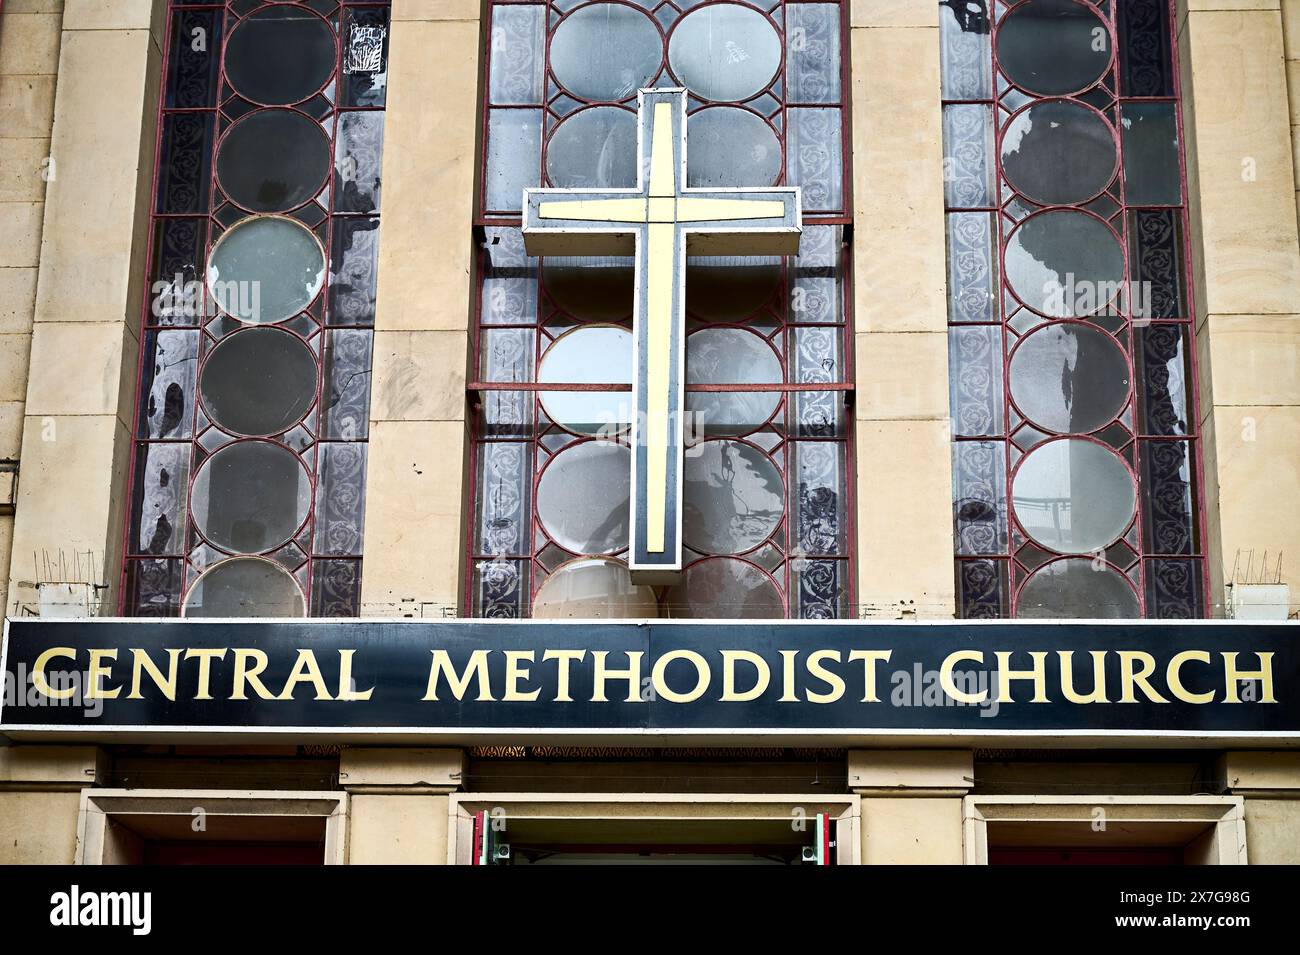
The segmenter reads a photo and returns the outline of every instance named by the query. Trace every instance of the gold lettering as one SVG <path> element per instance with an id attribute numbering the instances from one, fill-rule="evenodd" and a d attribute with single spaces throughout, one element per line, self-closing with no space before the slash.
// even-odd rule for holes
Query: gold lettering
<path id="1" fill-rule="evenodd" d="M 204 648 L 191 648 L 186 650 L 185 659 L 195 658 L 199 660 L 199 668 L 195 700 L 211 700 L 210 687 L 211 663 L 213 659 L 223 660 L 227 651 L 224 647 L 220 649 Z"/>
<path id="2" fill-rule="evenodd" d="M 315 701 L 332 700 L 313 651 L 309 649 L 298 649 L 295 663 L 278 699 L 288 700 L 293 698 L 293 692 L 299 682 L 309 682 L 315 689 Z"/>
<path id="3" fill-rule="evenodd" d="M 234 648 L 234 670 L 232 700 L 244 700 L 248 698 L 245 692 L 245 685 L 251 686 L 254 691 L 261 699 L 270 700 L 275 698 L 262 682 L 260 676 L 269 663 L 267 654 L 263 650 L 248 648 Z M 254 665 L 250 667 L 249 661 L 253 661 Z"/>
<path id="4" fill-rule="evenodd" d="M 642 651 L 625 651 L 629 661 L 628 668 L 618 670 L 607 668 L 606 661 L 609 651 L 593 651 L 593 658 L 595 665 L 593 680 L 594 684 L 592 702 L 608 702 L 605 693 L 605 682 L 612 680 L 625 680 L 628 684 L 628 694 L 625 701 L 631 703 L 641 702 L 640 689 Z"/>
<path id="5" fill-rule="evenodd" d="M 1160 703 L 1170 702 L 1151 687 L 1148 679 L 1155 669 L 1156 661 L 1152 655 L 1144 651 L 1117 651 L 1121 665 L 1121 694 L 1119 703 L 1137 703 L 1134 687 L 1140 688 L 1150 701 Z M 1133 668 L 1135 663 L 1140 664 L 1138 669 Z"/>
<path id="6" fill-rule="evenodd" d="M 519 690 L 519 684 L 521 680 L 526 681 L 530 679 L 530 669 L 519 665 L 520 661 L 525 660 L 530 663 L 534 662 L 534 652 L 530 650 L 503 650 L 506 662 L 505 681 L 505 689 L 502 700 L 506 702 L 534 702 L 540 697 L 540 689 L 527 692 Z"/>
<path id="7" fill-rule="evenodd" d="M 746 650 L 723 649 L 721 653 L 723 661 L 723 691 L 721 697 L 721 702 L 746 702 L 758 699 L 769 686 L 771 675 L 769 666 L 762 656 L 752 651 Z M 736 692 L 736 680 L 735 665 L 742 661 L 751 665 L 755 668 L 756 677 L 754 686 L 743 692 Z"/>
<path id="8" fill-rule="evenodd" d="M 987 690 L 982 690 L 976 694 L 968 693 L 959 689 L 956 685 L 953 676 L 956 663 L 962 661 L 969 661 L 982 664 L 984 659 L 983 652 L 972 650 L 958 650 L 948 655 L 941 665 L 939 673 L 940 684 L 945 693 L 956 702 L 970 704 L 980 704 L 987 698 Z"/>
<path id="9" fill-rule="evenodd" d="M 1050 701 L 1046 694 L 1045 651 L 1028 651 L 1034 666 L 1029 670 L 1011 670 L 1011 651 L 995 651 L 998 669 L 998 693 L 996 701 L 1001 704 L 1013 702 L 1010 690 L 1012 680 L 1032 680 L 1034 685 L 1034 694 L 1030 702 L 1037 703 L 1046 703 Z"/>
<path id="10" fill-rule="evenodd" d="M 436 691 L 440 675 L 445 675 L 453 694 L 458 701 L 463 699 L 471 679 L 478 679 L 478 694 L 476 699 L 481 702 L 490 702 L 494 699 L 491 693 L 487 663 L 489 650 L 483 649 L 473 650 L 463 674 L 456 674 L 448 653 L 445 649 L 436 649 L 432 651 L 432 662 L 424 701 L 437 701 Z"/>
<path id="11" fill-rule="evenodd" d="M 573 702 L 570 693 L 570 666 L 572 662 L 584 660 L 587 650 L 546 650 L 543 655 L 543 662 L 557 661 L 557 693 L 554 702 Z"/>
<path id="12" fill-rule="evenodd" d="M 661 697 L 672 703 L 690 703 L 700 698 L 707 691 L 711 678 L 708 663 L 699 653 L 688 650 L 673 650 L 656 659 L 652 672 L 652 683 L 656 696 Z M 696 684 L 690 692 L 679 693 L 671 689 L 666 683 L 666 671 L 668 664 L 679 659 L 688 661 L 695 667 L 697 674 Z"/>
<path id="13" fill-rule="evenodd" d="M 1274 652 L 1264 652 L 1254 651 L 1260 662 L 1260 670 L 1244 671 L 1238 669 L 1236 660 L 1238 655 L 1236 652 L 1221 652 L 1224 658 L 1226 689 L 1225 703 L 1241 703 L 1238 693 L 1238 680 L 1261 680 L 1262 690 L 1259 702 L 1266 703 L 1275 703 L 1272 663 Z"/>
<path id="14" fill-rule="evenodd" d="M 155 685 L 167 700 L 175 702 L 178 667 L 181 648 L 167 648 L 168 660 L 168 673 L 165 677 L 143 648 L 132 648 L 133 660 L 132 687 L 127 699 L 143 699 L 140 688 L 142 672 L 147 672 Z"/>
<path id="15" fill-rule="evenodd" d="M 800 702 L 795 692 L 795 665 L 798 654 L 797 650 L 779 650 L 782 660 L 783 682 L 783 694 L 778 702 Z"/>
<path id="16" fill-rule="evenodd" d="M 87 687 L 85 694 L 85 699 L 116 699 L 120 693 L 120 687 L 110 689 L 102 686 L 102 681 L 111 676 L 111 667 L 104 664 L 104 660 L 116 661 L 118 651 L 114 648 L 109 649 L 90 649 L 88 655 Z"/>
<path id="17" fill-rule="evenodd" d="M 830 650 L 820 650 L 809 654 L 807 666 L 810 675 L 821 680 L 833 689 L 824 693 L 807 690 L 805 694 L 807 701 L 815 703 L 833 703 L 842 698 L 846 689 L 845 681 L 837 673 L 827 670 L 821 663 L 825 660 L 841 661 L 840 651 Z"/>
<path id="18" fill-rule="evenodd" d="M 1074 687 L 1073 668 L 1073 651 L 1063 650 L 1057 652 L 1060 659 L 1060 665 L 1063 695 L 1069 702 L 1077 704 L 1107 703 L 1105 680 L 1105 661 L 1106 651 L 1089 651 L 1093 664 L 1093 691 L 1086 696 L 1077 692 Z"/>
<path id="19" fill-rule="evenodd" d="M 58 657 L 62 657 L 76 661 L 76 654 L 74 648 L 68 647 L 51 647 L 41 653 L 34 663 L 31 677 L 33 685 L 42 694 L 52 699 L 67 699 L 72 697 L 76 691 L 76 686 L 71 686 L 58 690 L 53 689 L 48 682 L 45 671 L 51 659 Z"/>
<path id="20" fill-rule="evenodd" d="M 362 692 L 353 688 L 354 680 L 352 673 L 353 657 L 356 651 L 352 649 L 339 649 L 340 659 L 339 684 L 336 699 L 340 701 L 365 701 L 370 699 L 373 693 L 374 686 Z"/>
<path id="21" fill-rule="evenodd" d="M 1205 704 L 1212 703 L 1214 698 L 1214 692 L 1194 693 L 1186 689 L 1181 679 L 1180 673 L 1181 665 L 1190 660 L 1195 660 L 1208 664 L 1212 662 L 1211 654 L 1207 651 L 1199 650 L 1187 650 L 1175 654 L 1168 663 L 1166 674 L 1166 681 L 1170 691 L 1174 697 L 1180 700 L 1196 704 Z"/>
<path id="22" fill-rule="evenodd" d="M 867 703 L 880 702 L 877 692 L 877 676 L 876 663 L 881 662 L 888 662 L 892 655 L 892 650 L 851 650 L 848 656 L 849 661 L 862 661 L 864 665 L 864 676 L 865 690 L 862 702 Z"/>

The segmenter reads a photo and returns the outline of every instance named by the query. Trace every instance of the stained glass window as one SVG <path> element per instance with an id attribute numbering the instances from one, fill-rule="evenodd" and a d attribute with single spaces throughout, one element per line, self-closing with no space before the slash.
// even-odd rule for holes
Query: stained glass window
<path id="1" fill-rule="evenodd" d="M 358 613 L 389 21 L 388 2 L 231 0 L 208 3 L 171 1 L 169 8 L 138 402 L 122 601 L 124 614 L 155 616 L 346 616 Z"/>
<path id="2" fill-rule="evenodd" d="M 1206 586 L 1199 499 L 1200 460 L 1179 101 L 1169 0 L 1025 0 L 940 3 L 949 285 L 949 331 L 957 590 L 961 617 L 1196 617 L 1204 614 Z"/>
<path id="3" fill-rule="evenodd" d="M 494 617 L 837 617 L 849 612 L 851 593 L 850 322 L 845 227 L 850 221 L 844 67 L 845 4 L 826 2 L 495 0 L 490 5 L 480 226 L 480 292 L 476 319 L 473 496 L 466 603 L 475 615 Z M 804 233 L 798 258 L 691 258 L 686 277 L 688 449 L 684 463 L 684 573 L 671 588 L 633 584 L 626 565 L 630 483 L 629 405 L 632 358 L 633 259 L 528 257 L 519 228 L 524 187 L 631 188 L 636 182 L 638 88 L 687 88 L 688 186 L 799 185 L 803 193 Z"/>

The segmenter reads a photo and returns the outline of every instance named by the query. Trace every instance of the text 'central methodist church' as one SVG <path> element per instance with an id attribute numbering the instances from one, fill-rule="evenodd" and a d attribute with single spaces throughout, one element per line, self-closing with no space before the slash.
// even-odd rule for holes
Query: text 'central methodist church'
<path id="1" fill-rule="evenodd" d="M 7 557 L 0 727 L 0 862 L 159 863 L 1231 864 L 1300 861 L 1300 245 L 1297 235 L 1299 0 L 0 0 L 0 557 Z"/>

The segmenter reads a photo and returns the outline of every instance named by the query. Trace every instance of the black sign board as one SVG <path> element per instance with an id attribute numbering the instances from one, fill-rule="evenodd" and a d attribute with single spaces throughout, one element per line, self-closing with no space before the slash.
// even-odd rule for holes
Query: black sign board
<path id="1" fill-rule="evenodd" d="M 1296 624 L 1205 622 L 650 622 L 15 620 L 7 623 L 0 731 L 13 737 L 164 738 L 183 733 L 216 737 L 251 732 L 282 738 L 426 741 L 586 738 L 682 742 L 750 737 L 820 740 L 946 736 L 993 739 L 1142 737 L 1283 745 L 1300 744 L 1300 630 Z"/>

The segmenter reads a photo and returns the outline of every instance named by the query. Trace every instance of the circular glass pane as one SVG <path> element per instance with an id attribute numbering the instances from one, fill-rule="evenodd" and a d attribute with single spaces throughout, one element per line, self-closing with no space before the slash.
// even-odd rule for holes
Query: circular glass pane
<path id="1" fill-rule="evenodd" d="M 1124 274 L 1124 257 L 1118 238 L 1105 224 L 1095 217 L 1074 210 L 1053 210 L 1028 217 L 1013 232 L 1007 244 L 1004 257 L 1007 279 L 1012 289 L 1025 305 L 1047 316 L 1064 318 L 1090 314 L 1105 308 L 1121 291 Z"/>
<path id="2" fill-rule="evenodd" d="M 689 450 L 684 459 L 683 528 L 685 543 L 693 549 L 708 554 L 739 554 L 755 548 L 772 534 L 784 514 L 784 487 L 778 467 L 764 452 L 750 445 L 733 441 L 707 441 Z"/>
<path id="3" fill-rule="evenodd" d="M 537 491 L 537 512 L 542 525 L 554 541 L 562 547 L 580 554 L 612 553 L 627 548 L 630 492 L 630 450 L 627 446 L 605 441 L 590 441 L 564 449 L 547 466 L 540 479 Z"/>
<path id="4" fill-rule="evenodd" d="M 305 601 L 301 590 L 292 576 L 283 568 L 267 559 L 244 557 L 224 560 L 205 571 L 195 582 L 185 599 L 184 616 L 199 618 L 305 617 Z"/>
<path id="5" fill-rule="evenodd" d="M 548 145 L 546 163 L 547 175 L 553 186 L 565 188 L 630 188 L 636 186 L 637 132 L 635 115 L 621 107 L 601 106 L 582 110 L 572 115 L 557 127 Z"/>
<path id="6" fill-rule="evenodd" d="M 329 142 L 319 124 L 294 110 L 276 109 L 255 112 L 233 125 L 222 140 L 217 153 L 217 172 L 221 185 L 236 204 L 255 212 L 276 212 L 296 208 L 316 195 L 322 188 L 330 168 Z"/>
<path id="7" fill-rule="evenodd" d="M 1000 154 L 1004 174 L 1013 187 L 1030 199 L 1041 204 L 1065 204 L 1084 201 L 1100 193 L 1115 175 L 1118 157 L 1111 127 L 1097 112 L 1077 103 L 1057 100 L 1035 103 L 1015 116 L 1005 129 Z"/>
<path id="8" fill-rule="evenodd" d="M 780 259 L 775 257 L 702 257 L 688 259 L 686 274 L 686 307 L 691 314 L 707 321 L 732 322 L 750 318 L 760 308 L 771 301 L 782 275 Z"/>
<path id="9" fill-rule="evenodd" d="M 542 357 L 538 378 L 540 383 L 632 383 L 632 334 L 622 327 L 601 325 L 579 327 L 564 334 L 551 345 Z M 566 428 L 582 434 L 613 433 L 626 427 L 631 419 L 631 392 L 543 392 L 539 394 L 543 408 L 552 420 Z"/>
<path id="10" fill-rule="evenodd" d="M 746 109 L 724 106 L 708 108 L 692 114 L 688 119 L 689 140 L 687 186 L 700 188 L 721 187 L 754 188 L 776 184 L 782 169 L 782 157 L 780 144 L 774 131 L 763 119 Z"/>
<path id="11" fill-rule="evenodd" d="M 1063 433 L 1084 433 L 1096 430 L 1116 417 L 1128 401 L 1129 373 L 1126 357 L 1114 339 L 1094 327 L 1076 323 L 1050 323 L 1032 331 L 1015 349 L 1010 362 L 1010 390 L 1017 407 L 1034 423 L 1048 430 Z"/>
<path id="12" fill-rule="evenodd" d="M 749 563 L 732 558 L 714 558 L 697 562 L 686 569 L 679 584 L 669 590 L 666 599 L 668 616 L 680 618 L 727 619 L 768 619 L 785 617 L 779 593 L 769 577 Z"/>
<path id="13" fill-rule="evenodd" d="M 311 496 L 311 484 L 307 473 L 296 455 L 280 445 L 265 441 L 238 441 L 221 448 L 199 468 L 191 492 L 192 514 L 198 529 L 209 542 L 225 550 L 240 553 L 257 553 L 269 551 L 287 542 L 307 519 Z"/>
<path id="14" fill-rule="evenodd" d="M 223 235 L 211 251 L 207 275 L 208 288 L 218 306 L 232 317 L 249 324 L 271 324 L 281 322 L 301 312 L 316 298 L 324 282 L 325 262 L 322 246 L 313 233 L 297 221 L 287 218 L 258 216 L 242 220 Z"/>
<path id="15" fill-rule="evenodd" d="M 621 257 L 582 258 L 574 257 L 549 257 L 544 260 L 542 271 L 545 290 L 557 306 L 575 318 L 596 321 L 610 321 L 628 317 L 632 314 L 634 295 L 634 270 L 631 258 Z"/>
<path id="16" fill-rule="evenodd" d="M 314 355 L 303 341 L 291 333 L 276 328 L 251 328 L 230 335 L 219 343 L 205 361 L 200 377 L 199 390 L 205 409 L 216 424 L 228 431 L 242 436 L 268 436 L 284 432 L 299 422 L 311 407 L 316 393 L 317 365 Z"/>
<path id="17" fill-rule="evenodd" d="M 574 619 L 618 619 L 653 618 L 658 616 L 658 605 L 651 587 L 633 585 L 627 566 L 618 561 L 603 559 L 579 559 L 560 566 L 540 587 L 534 602 L 533 617 L 543 619 L 569 618 Z"/>
<path id="18" fill-rule="evenodd" d="M 669 64 L 680 81 L 702 99 L 717 101 L 741 101 L 756 95 L 769 85 L 780 66 L 782 53 L 780 38 L 775 28 L 767 18 L 752 8 L 737 4 L 723 3 L 703 7 L 689 13 L 678 22 L 669 41 Z"/>
<path id="19" fill-rule="evenodd" d="M 1042 546 L 1064 553 L 1090 553 L 1106 547 L 1123 535 L 1134 515 L 1136 502 L 1133 482 L 1123 460 L 1111 450 L 1097 443 L 1081 439 L 1065 439 L 1043 443 L 1028 454 L 1017 469 L 1012 488 L 1013 507 L 1017 519 L 1027 534 Z"/>
<path id="20" fill-rule="evenodd" d="M 1011 80 L 1024 89 L 1040 95 L 1060 95 L 1081 91 L 1096 82 L 1105 73 L 1111 58 L 1111 38 L 1104 23 L 1092 10 L 1073 0 L 1030 0 L 1011 11 L 999 24 L 996 39 L 996 52 L 1002 70 Z"/>
<path id="21" fill-rule="evenodd" d="M 733 328 L 704 328 L 687 337 L 687 381 L 691 384 L 776 384 L 782 382 L 782 368 L 774 351 L 762 338 L 750 332 Z M 706 433 L 713 435 L 736 435 L 753 431 L 771 418 L 781 399 L 780 392 L 735 392 L 731 393 L 687 392 L 686 407 Z"/>
<path id="22" fill-rule="evenodd" d="M 585 100 L 602 101 L 619 101 L 632 96 L 659 73 L 663 54 L 663 41 L 659 30 L 648 15 L 625 4 L 599 3 L 578 10 L 563 20 L 556 29 L 550 44 L 550 67 L 556 78 L 570 93 Z"/>
<path id="23" fill-rule="evenodd" d="M 1123 575 L 1108 566 L 1096 567 L 1090 558 L 1070 558 L 1046 564 L 1033 573 L 1023 586 L 1018 597 L 1016 617 L 1053 619 L 1074 618 L 1133 619 L 1141 616 L 1136 594 Z"/>
<path id="24" fill-rule="evenodd" d="M 333 32 L 323 19 L 296 5 L 281 4 L 266 7 L 243 19 L 231 33 L 225 51 L 226 78 L 239 94 L 256 103 L 266 105 L 286 105 L 302 101 L 322 89 L 334 72 L 337 54 Z"/>

